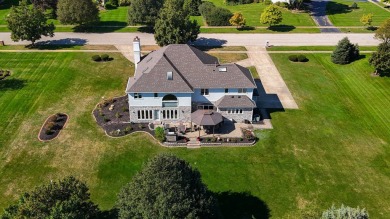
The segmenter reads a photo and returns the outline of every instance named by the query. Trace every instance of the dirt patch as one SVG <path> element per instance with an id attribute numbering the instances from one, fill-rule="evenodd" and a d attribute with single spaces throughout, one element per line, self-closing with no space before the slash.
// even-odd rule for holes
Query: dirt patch
<path id="1" fill-rule="evenodd" d="M 114 137 L 119 137 L 127 135 L 136 132 L 147 132 L 154 136 L 154 127 L 152 124 L 144 123 L 139 123 L 135 124 L 129 122 L 130 118 L 128 106 L 128 95 L 120 97 L 105 100 L 101 103 L 97 104 L 96 108 L 94 109 L 93 114 L 98 125 L 103 128 L 107 135 Z"/>
<path id="2" fill-rule="evenodd" d="M 68 120 L 69 116 L 63 113 L 57 113 L 47 118 L 38 135 L 39 140 L 44 141 L 48 141 L 52 140 L 58 136 L 61 131 L 65 126 Z"/>

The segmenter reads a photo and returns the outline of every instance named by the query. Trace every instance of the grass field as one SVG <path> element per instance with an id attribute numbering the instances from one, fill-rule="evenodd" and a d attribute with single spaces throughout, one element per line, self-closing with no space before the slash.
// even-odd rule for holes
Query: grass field
<path id="1" fill-rule="evenodd" d="M 352 10 L 348 8 L 354 1 L 338 0 L 333 0 L 327 3 L 327 14 L 332 23 L 336 26 L 362 26 L 360 19 L 363 14 L 373 13 L 373 20 L 372 25 L 379 26 L 382 22 L 390 17 L 390 13 L 383 8 L 379 7 L 371 2 L 357 2 L 359 9 Z"/>
<path id="2" fill-rule="evenodd" d="M 260 23 L 260 16 L 263 11 L 267 6 L 262 3 L 257 3 L 237 5 L 227 5 L 223 3 L 223 0 L 208 0 L 218 6 L 229 9 L 232 13 L 237 12 L 241 12 L 246 20 L 246 24 L 249 26 L 267 26 Z M 315 24 L 310 17 L 308 13 L 294 13 L 286 9 L 282 9 L 283 17 L 282 25 L 301 26 L 315 26 Z"/>
<path id="3" fill-rule="evenodd" d="M 267 215 L 267 208 L 272 218 L 301 218 L 305 212 L 321 211 L 333 204 L 366 207 L 373 218 L 390 218 L 390 212 L 390 150 L 390 116 L 387 112 L 390 105 L 390 78 L 370 77 L 372 70 L 365 58 L 346 66 L 336 66 L 330 62 L 329 54 L 308 54 L 309 63 L 291 63 L 287 61 L 288 54 L 270 54 L 301 109 L 272 112 L 273 130 L 259 131 L 255 134 L 261 139 L 253 148 L 204 148 L 196 150 L 163 148 L 154 143 L 147 135 L 137 134 L 117 139 L 108 138 L 94 122 L 91 111 L 102 98 L 122 95 L 128 77 L 134 70 L 131 63 L 116 53 L 112 55 L 115 61 L 104 63 L 91 63 L 91 54 L 79 53 L 1 53 L 0 68 L 13 70 L 12 77 L 0 83 L 0 210 L 15 200 L 20 194 L 36 185 L 71 174 L 85 180 L 91 189 L 92 198 L 105 210 L 113 206 L 117 192 L 138 171 L 148 158 L 162 152 L 170 152 L 190 162 L 192 166 L 199 169 L 205 182 L 213 192 L 231 191 L 230 195 L 219 195 L 226 218 L 239 218 L 244 215 L 252 214 L 258 218 Z M 46 143 L 37 141 L 37 134 L 46 117 L 57 112 L 66 112 L 70 117 L 68 125 L 56 140 Z"/>
<path id="4" fill-rule="evenodd" d="M 336 47 L 337 46 L 274 46 L 267 48 L 267 51 L 334 51 Z M 374 46 L 359 46 L 359 50 L 362 51 L 376 51 L 378 47 Z"/>

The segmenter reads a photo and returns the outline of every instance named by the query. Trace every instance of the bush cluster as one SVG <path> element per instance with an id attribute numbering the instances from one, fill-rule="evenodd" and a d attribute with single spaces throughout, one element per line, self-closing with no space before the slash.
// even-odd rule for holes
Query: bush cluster
<path id="1" fill-rule="evenodd" d="M 307 62 L 308 60 L 306 56 L 301 54 L 299 55 L 291 55 L 287 58 L 291 61 L 294 62 Z"/>
<path id="2" fill-rule="evenodd" d="M 96 62 L 104 61 L 107 62 L 105 61 L 109 61 L 112 59 L 108 56 L 110 55 L 104 54 L 103 55 L 99 56 L 101 55 L 94 55 L 92 56 L 92 60 Z"/>
<path id="3" fill-rule="evenodd" d="M 229 20 L 233 15 L 228 9 L 217 7 L 212 3 L 210 2 L 205 2 L 200 5 L 199 10 L 201 14 L 206 21 L 209 26 L 230 26 Z"/>
<path id="4" fill-rule="evenodd" d="M 352 9 L 358 9 L 358 6 L 356 2 L 355 2 L 349 7 Z"/>
<path id="5" fill-rule="evenodd" d="M 165 133 L 163 128 L 161 127 L 157 127 L 155 130 L 155 137 L 158 141 L 163 142 L 165 139 Z"/>

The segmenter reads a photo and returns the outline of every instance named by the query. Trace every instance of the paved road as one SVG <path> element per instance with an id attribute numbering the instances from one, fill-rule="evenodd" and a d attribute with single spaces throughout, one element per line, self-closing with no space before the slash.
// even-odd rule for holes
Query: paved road
<path id="1" fill-rule="evenodd" d="M 314 0 L 310 2 L 311 16 L 315 22 L 318 26 L 333 27 L 335 26 L 331 23 L 331 22 L 326 14 L 326 6 L 328 2 L 328 0 Z M 334 27 L 336 28 L 322 28 L 320 29 L 321 33 L 339 33 L 341 32 L 338 28 Z"/>
<path id="2" fill-rule="evenodd" d="M 368 34 L 338 33 L 336 34 L 200 34 L 198 40 L 193 44 L 200 45 L 204 45 L 217 46 L 221 45 L 226 46 L 264 46 L 268 40 L 270 45 L 281 46 L 299 46 L 330 45 L 336 45 L 339 40 L 346 36 L 350 39 L 352 43 L 357 43 L 360 45 L 378 45 L 379 41 L 373 38 L 374 34 Z M 140 36 L 142 45 L 156 45 L 153 34 L 143 33 L 56 33 L 54 38 L 44 38 L 40 41 L 47 44 L 70 44 L 81 45 L 85 44 L 96 45 L 130 45 L 135 36 Z M 7 45 L 25 45 L 30 43 L 25 41 L 21 42 L 13 42 L 10 38 L 10 33 L 0 33 L 0 40 L 4 40 Z"/>

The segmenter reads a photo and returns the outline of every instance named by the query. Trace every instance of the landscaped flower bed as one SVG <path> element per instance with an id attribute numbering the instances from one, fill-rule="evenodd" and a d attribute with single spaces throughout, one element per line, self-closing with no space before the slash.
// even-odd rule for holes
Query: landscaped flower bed
<path id="1" fill-rule="evenodd" d="M 116 137 L 124 136 L 135 132 L 142 131 L 150 133 L 154 136 L 154 131 L 149 128 L 148 123 L 140 123 L 135 124 L 129 122 L 130 118 L 129 116 L 128 101 L 128 96 L 121 96 L 123 97 L 114 98 L 105 100 L 98 104 L 93 112 L 96 121 L 104 130 L 109 136 Z"/>
<path id="2" fill-rule="evenodd" d="M 11 75 L 11 71 L 7 70 L 4 70 L 0 69 L 0 81 L 5 79 L 7 77 Z"/>
<path id="3" fill-rule="evenodd" d="M 242 137 L 236 138 L 238 137 L 232 138 L 227 138 L 229 137 L 223 138 L 217 137 L 210 137 L 200 138 L 199 141 L 200 141 L 202 145 L 215 145 L 234 144 L 246 144 L 244 145 L 253 144 L 256 140 L 256 139 L 252 131 L 247 129 L 242 129 L 243 134 Z"/>
<path id="4" fill-rule="evenodd" d="M 58 113 L 49 117 L 45 122 L 40 131 L 38 138 L 42 141 L 48 141 L 53 139 L 57 137 L 62 129 L 63 129 L 68 119 L 68 115 L 67 115 L 63 113 Z"/>

